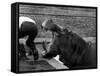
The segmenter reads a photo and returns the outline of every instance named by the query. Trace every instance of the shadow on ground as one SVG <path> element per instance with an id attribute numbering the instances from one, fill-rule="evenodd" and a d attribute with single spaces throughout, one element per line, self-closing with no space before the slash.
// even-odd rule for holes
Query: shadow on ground
<path id="1" fill-rule="evenodd" d="M 22 59 L 19 63 L 19 71 L 36 71 L 49 70 L 53 70 L 56 69 L 49 64 L 49 63 L 44 60 L 34 61 L 22 61 Z"/>

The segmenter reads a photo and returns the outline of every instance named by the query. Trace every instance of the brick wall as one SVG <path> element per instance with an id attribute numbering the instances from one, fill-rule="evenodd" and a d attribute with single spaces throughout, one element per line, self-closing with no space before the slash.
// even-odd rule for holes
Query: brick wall
<path id="1" fill-rule="evenodd" d="M 94 8 L 84 8 L 72 7 L 66 6 L 68 7 L 59 7 L 51 6 L 53 7 L 48 6 L 44 6 L 28 5 L 20 5 L 19 14 L 21 16 L 26 16 L 31 18 L 35 20 L 39 29 L 40 29 L 39 32 L 38 37 L 51 37 L 51 34 L 46 34 L 45 36 L 45 33 L 40 28 L 41 23 L 43 22 L 45 18 L 52 18 L 56 24 L 57 24 L 69 29 L 70 30 L 76 33 L 82 37 L 95 37 L 96 35 L 96 9 Z"/>

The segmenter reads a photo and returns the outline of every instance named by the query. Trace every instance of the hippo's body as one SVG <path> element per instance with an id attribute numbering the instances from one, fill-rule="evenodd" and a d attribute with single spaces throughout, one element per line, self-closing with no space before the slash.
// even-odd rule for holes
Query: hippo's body
<path id="1" fill-rule="evenodd" d="M 59 27 L 60 31 L 52 31 L 52 29 L 50 29 L 50 24 L 49 26 L 49 30 L 47 27 L 45 28 L 52 32 L 56 33 L 58 34 L 54 34 L 54 37 L 50 44 L 49 48 L 47 50 L 46 54 L 42 56 L 45 58 L 51 58 L 56 56 L 57 55 L 61 56 L 59 58 L 59 59 L 62 63 L 63 61 L 63 64 L 67 66 L 71 69 L 75 69 L 78 68 L 76 69 L 81 68 L 79 69 L 86 68 L 91 68 L 96 67 L 96 56 L 95 58 L 96 54 L 96 51 L 92 49 L 92 47 L 79 36 L 76 34 L 72 32 L 69 32 L 68 29 L 63 29 L 58 26 L 58 29 Z M 53 26 L 53 22 L 51 26 L 53 27 L 55 24 Z M 56 27 L 55 30 L 57 30 Z"/>

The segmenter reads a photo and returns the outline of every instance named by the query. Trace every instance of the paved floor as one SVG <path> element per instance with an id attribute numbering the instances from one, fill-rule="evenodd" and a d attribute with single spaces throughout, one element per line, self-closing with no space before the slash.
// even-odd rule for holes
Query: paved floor
<path id="1" fill-rule="evenodd" d="M 19 71 L 35 71 L 48 70 L 52 70 L 56 69 L 49 64 L 49 63 L 44 60 L 40 60 L 38 61 L 20 61 L 19 66 Z"/>
<path id="2" fill-rule="evenodd" d="M 36 46 L 38 50 L 39 55 L 39 59 L 36 61 L 33 60 L 33 56 L 29 56 L 27 57 L 31 60 L 25 60 L 27 61 L 20 60 L 19 63 L 19 71 L 37 71 L 46 70 L 50 70 L 63 69 L 68 69 L 68 67 L 64 66 L 58 59 L 58 55 L 56 58 L 50 59 L 46 59 L 42 58 L 42 55 L 41 54 L 43 49 L 41 45 L 42 44 L 37 44 Z M 28 49 L 27 48 L 27 50 L 28 50 Z"/>

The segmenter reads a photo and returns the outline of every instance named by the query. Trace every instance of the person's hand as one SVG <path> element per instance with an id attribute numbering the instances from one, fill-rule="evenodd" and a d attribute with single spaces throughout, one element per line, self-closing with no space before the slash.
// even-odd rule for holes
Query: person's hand
<path id="1" fill-rule="evenodd" d="M 42 46 L 45 52 L 47 52 L 47 45 L 48 45 L 46 40 L 44 40 L 42 44 Z"/>
<path id="2" fill-rule="evenodd" d="M 42 56 L 44 56 L 46 53 L 47 52 L 43 50 L 42 52 Z"/>

